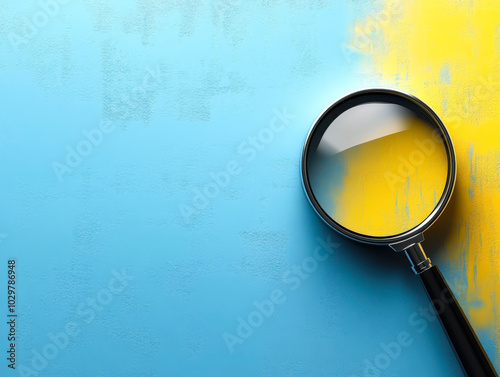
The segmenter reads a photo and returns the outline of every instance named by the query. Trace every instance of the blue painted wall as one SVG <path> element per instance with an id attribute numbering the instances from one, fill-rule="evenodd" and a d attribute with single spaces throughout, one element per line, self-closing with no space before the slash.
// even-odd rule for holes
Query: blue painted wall
<path id="1" fill-rule="evenodd" d="M 17 370 L 9 370 L 6 359 L 0 363 L 0 375 L 67 377 L 92 376 L 422 376 L 422 363 L 427 365 L 426 377 L 460 376 L 458 364 L 437 321 L 425 317 L 428 300 L 403 257 L 388 250 L 354 244 L 329 231 L 309 208 L 299 180 L 299 161 L 302 144 L 312 122 L 327 104 L 346 92 L 365 86 L 384 84 L 364 75 L 356 59 L 342 48 L 355 20 L 381 4 L 361 1 L 137 1 L 91 0 L 87 1 L 3 2 L 0 6 L 0 168 L 3 184 L 0 199 L 0 285 L 7 285 L 7 260 L 16 259 L 17 285 Z M 4 324 L 0 343 L 6 352 L 8 327 Z M 2 288 L 0 314 L 7 311 L 6 294 Z M 493 354 L 494 344 L 484 346 Z"/>

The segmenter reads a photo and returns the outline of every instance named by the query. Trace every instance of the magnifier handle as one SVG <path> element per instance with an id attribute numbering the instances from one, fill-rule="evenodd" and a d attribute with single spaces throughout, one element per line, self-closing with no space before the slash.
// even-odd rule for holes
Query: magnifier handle
<path id="1" fill-rule="evenodd" d="M 468 377 L 498 377 L 489 359 L 469 322 L 437 266 L 433 266 L 419 274 L 443 326 L 446 330 L 447 334 Z"/>

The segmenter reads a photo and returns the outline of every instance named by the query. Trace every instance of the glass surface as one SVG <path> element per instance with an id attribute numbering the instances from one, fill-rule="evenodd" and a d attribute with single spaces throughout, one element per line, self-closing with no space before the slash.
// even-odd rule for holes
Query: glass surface
<path id="1" fill-rule="evenodd" d="M 418 115 L 403 106 L 390 103 L 366 103 L 351 108 L 340 114 L 326 129 L 323 134 L 313 135 L 307 157 L 308 177 L 313 194 L 324 211 L 337 223 L 354 232 L 369 236 L 386 237 L 403 233 L 424 221 L 432 212 L 442 195 L 447 181 L 448 161 L 446 147 L 438 129 Z"/>

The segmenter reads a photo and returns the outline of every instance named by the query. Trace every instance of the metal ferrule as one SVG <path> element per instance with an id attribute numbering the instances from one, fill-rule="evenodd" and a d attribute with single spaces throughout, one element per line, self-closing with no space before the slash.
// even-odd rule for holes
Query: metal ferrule
<path id="1" fill-rule="evenodd" d="M 432 267 L 431 261 L 426 255 L 420 243 L 417 243 L 412 245 L 404 250 L 409 260 L 412 265 L 412 269 L 417 275 L 427 270 Z"/>

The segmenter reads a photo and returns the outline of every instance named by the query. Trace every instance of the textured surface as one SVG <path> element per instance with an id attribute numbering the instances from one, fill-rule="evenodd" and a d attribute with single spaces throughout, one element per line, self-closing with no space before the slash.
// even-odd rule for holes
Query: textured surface
<path id="1" fill-rule="evenodd" d="M 282 1 L 91 0 L 24 2 L 1 1 L 0 10 L 0 169 L 3 179 L 0 207 L 0 271 L 7 271 L 7 259 L 16 258 L 18 279 L 17 371 L 0 364 L 0 375 L 67 377 L 72 376 L 420 376 L 424 359 L 427 377 L 459 376 L 461 372 L 439 324 L 427 313 L 428 299 L 404 259 L 390 251 L 351 243 L 328 230 L 309 208 L 299 181 L 299 158 L 303 139 L 316 116 L 335 98 L 359 87 L 381 85 L 408 90 L 429 103 L 450 127 L 460 167 L 456 192 L 448 210 L 428 235 L 427 248 L 462 303 L 492 360 L 500 367 L 497 351 L 498 262 L 494 243 L 498 232 L 499 183 L 498 82 L 499 14 L 497 1 Z M 2 325 L 1 346 L 7 350 L 7 325 Z M 0 290 L 0 306 L 6 305 L 5 289 Z M 0 285 L 8 277 L 0 272 Z"/>

